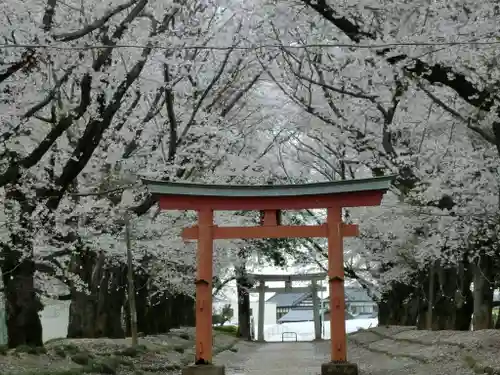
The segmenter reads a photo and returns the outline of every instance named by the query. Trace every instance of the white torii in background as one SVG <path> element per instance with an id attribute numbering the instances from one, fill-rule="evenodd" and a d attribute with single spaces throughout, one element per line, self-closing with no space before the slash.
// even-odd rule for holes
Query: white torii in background
<path id="1" fill-rule="evenodd" d="M 259 286 L 250 289 L 250 292 L 255 292 L 259 293 L 258 326 L 258 330 L 257 341 L 264 341 L 264 327 L 265 305 L 265 293 L 303 293 L 312 292 L 313 314 L 315 337 L 316 341 L 321 339 L 321 334 L 320 303 L 318 297 L 318 291 L 325 291 L 326 287 L 318 287 L 317 281 L 326 279 L 327 274 L 323 272 L 323 273 L 288 275 L 273 274 L 269 275 L 259 274 L 248 274 L 249 277 L 259 282 Z M 266 282 L 275 282 L 277 281 L 281 281 L 285 282 L 285 288 L 270 288 L 265 285 Z M 304 287 L 292 287 L 292 281 L 310 281 L 311 285 Z"/>

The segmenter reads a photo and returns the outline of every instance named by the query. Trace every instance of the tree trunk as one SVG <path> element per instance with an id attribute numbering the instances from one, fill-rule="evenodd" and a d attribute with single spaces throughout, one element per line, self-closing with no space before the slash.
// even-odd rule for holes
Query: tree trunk
<path id="1" fill-rule="evenodd" d="M 85 292 L 80 292 L 73 290 L 71 294 L 71 301 L 69 309 L 69 320 L 67 338 L 93 338 L 97 336 L 94 324 L 95 322 L 95 313 L 92 298 Z"/>
<path id="2" fill-rule="evenodd" d="M 14 227 L 10 227 L 10 245 L 0 243 L 1 252 L 0 261 L 4 291 L 8 340 L 8 347 L 13 348 L 21 345 L 38 346 L 43 346 L 42 325 L 38 314 L 43 308 L 34 286 L 35 264 L 33 258 L 33 248 L 31 240 L 33 231 L 31 216 L 35 207 L 25 195 L 19 189 L 6 189 L 5 213 L 9 218 L 10 223 L 15 223 Z M 19 213 L 15 207 L 21 208 Z"/>
<path id="3" fill-rule="evenodd" d="M 251 341 L 252 337 L 250 323 L 250 314 L 251 316 L 250 302 L 248 288 L 247 284 L 245 284 L 245 280 L 237 280 L 238 307 L 238 336 L 244 339 Z"/>
<path id="4" fill-rule="evenodd" d="M 435 261 L 429 267 L 428 287 L 427 300 L 426 328 L 431 331 L 433 327 L 433 311 L 435 303 L 436 297 L 435 299 L 436 286 L 435 277 L 437 265 Z"/>
<path id="5" fill-rule="evenodd" d="M 435 318 L 434 329 L 441 330 L 452 330 L 456 329 L 457 321 L 457 304 L 455 299 L 458 282 L 458 271 L 456 266 L 448 265 L 443 265 L 437 264 L 437 276 L 439 288 L 435 304 Z"/>
<path id="6" fill-rule="evenodd" d="M 253 282 L 249 280 L 247 275 L 245 265 L 236 268 L 236 275 L 238 303 L 238 336 L 251 342 L 252 338 L 251 326 L 250 322 L 251 318 L 251 313 L 249 293 L 249 289 L 253 287 Z"/>
<path id="7" fill-rule="evenodd" d="M 73 288 L 69 315 L 68 338 L 93 338 L 98 337 L 121 338 L 125 337 L 122 322 L 122 312 L 125 301 L 127 281 L 126 276 L 126 267 L 122 265 L 114 265 L 106 264 L 105 254 L 100 251 L 99 255 L 85 250 L 72 260 L 72 269 L 87 285 L 87 289 L 83 291 Z"/>
<path id="8" fill-rule="evenodd" d="M 493 284 L 492 282 L 494 278 L 493 265 L 493 260 L 485 255 L 481 255 L 479 259 L 473 265 L 473 281 L 474 287 L 473 302 L 474 306 L 473 327 L 474 330 L 488 329 L 493 328 L 492 316 L 493 298 Z"/>
<path id="9" fill-rule="evenodd" d="M 246 270 L 246 265 L 247 253 L 245 249 L 241 249 L 238 254 L 241 264 L 235 267 L 235 271 L 237 286 L 238 308 L 238 336 L 246 340 L 251 341 L 253 337 L 251 329 L 251 313 L 249 291 L 253 286 L 253 280 L 249 280 Z"/>
<path id="10" fill-rule="evenodd" d="M 188 295 L 181 294 L 176 297 L 180 307 L 180 310 L 175 309 L 174 315 L 178 313 L 179 317 L 179 323 L 178 321 L 179 326 L 195 327 L 195 301 L 192 297 Z"/>
<path id="11" fill-rule="evenodd" d="M 147 329 L 144 333 L 151 334 L 160 334 L 167 333 L 172 327 L 172 305 L 173 299 L 166 293 L 158 293 L 151 298 L 147 310 L 146 314 L 146 318 L 148 322 Z"/>
<path id="12" fill-rule="evenodd" d="M 10 251 L 3 254 L 4 258 L 3 262 L 2 273 L 6 306 L 6 319 L 8 338 L 8 347 L 13 348 L 20 345 L 39 346 L 43 346 L 42 326 L 38 312 L 42 310 L 43 306 L 36 293 L 34 286 L 34 264 L 32 260 L 28 259 L 21 260 L 17 251 Z"/>
<path id="13" fill-rule="evenodd" d="M 134 279 L 135 288 L 136 294 L 135 296 L 136 300 L 137 322 L 138 327 L 138 331 L 144 334 L 148 334 L 149 332 L 147 313 L 149 301 L 148 279 L 148 275 L 142 272 L 136 272 Z M 129 316 L 127 316 L 127 328 L 130 325 Z M 127 330 L 127 335 L 130 335 L 130 330 Z"/>
<path id="14" fill-rule="evenodd" d="M 473 310 L 473 296 L 470 288 L 472 280 L 472 272 L 471 267 L 466 258 L 458 266 L 458 287 L 455 294 L 456 314 L 455 329 L 458 330 L 469 331 L 471 325 Z"/>
<path id="15" fill-rule="evenodd" d="M 107 266 L 104 271 L 104 275 L 99 286 L 96 310 L 97 337 L 124 338 L 125 334 L 122 324 L 122 311 L 125 306 L 127 283 L 127 271 L 124 265 Z"/>
<path id="16" fill-rule="evenodd" d="M 416 326 L 419 320 L 420 306 L 420 296 L 417 290 L 411 286 L 399 283 L 394 283 L 391 289 L 383 293 L 378 304 L 379 317 L 378 315 L 379 325 L 397 325 Z"/>

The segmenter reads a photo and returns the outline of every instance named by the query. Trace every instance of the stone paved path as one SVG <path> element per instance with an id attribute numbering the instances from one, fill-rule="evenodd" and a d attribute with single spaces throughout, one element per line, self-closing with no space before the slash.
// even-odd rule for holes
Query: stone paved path
<path id="1" fill-rule="evenodd" d="M 490 330 L 471 332 L 440 331 L 436 332 L 418 331 L 410 327 L 377 327 L 377 328 L 350 335 L 348 345 L 348 357 L 350 361 L 358 364 L 361 375 L 441 375 L 454 374 L 458 375 L 489 374 L 500 374 L 500 330 Z M 252 343 L 239 343 L 237 352 L 223 353 L 216 357 L 215 363 L 226 365 L 226 375 L 320 375 L 321 364 L 329 360 L 329 341 L 321 342 L 273 343 L 260 344 Z"/>
<path id="2" fill-rule="evenodd" d="M 297 375 L 316 375 L 320 374 L 320 367 L 322 363 L 327 361 L 328 355 L 324 352 L 323 347 L 311 342 L 299 342 L 297 343 L 271 343 L 263 344 L 256 349 L 243 364 L 240 368 L 234 368 L 228 367 L 226 375 Z"/>

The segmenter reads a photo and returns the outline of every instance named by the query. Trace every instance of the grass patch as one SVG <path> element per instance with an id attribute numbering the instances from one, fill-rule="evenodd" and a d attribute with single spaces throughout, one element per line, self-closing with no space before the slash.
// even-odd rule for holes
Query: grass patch
<path id="1" fill-rule="evenodd" d="M 89 364 L 92 358 L 92 356 L 88 353 L 84 352 L 80 352 L 71 356 L 71 360 L 77 364 L 82 365 L 80 366 L 85 366 Z"/>
<path id="2" fill-rule="evenodd" d="M 150 372 L 159 373 L 177 371 L 181 369 L 182 368 L 181 364 L 174 363 L 164 363 L 162 364 L 154 364 L 146 366 L 141 368 L 142 371 L 148 373 Z M 182 363 L 183 366 L 185 364 L 183 363 Z"/>
<path id="3" fill-rule="evenodd" d="M 495 369 L 489 366 L 484 366 L 479 363 L 475 358 L 470 355 L 464 355 L 463 360 L 467 366 L 477 374 L 481 374 L 496 375 L 500 373 Z"/>
<path id="4" fill-rule="evenodd" d="M 44 347 L 37 347 L 25 345 L 21 345 L 15 348 L 15 353 L 24 353 L 33 355 L 37 355 L 46 354 L 48 350 Z"/>
<path id="5" fill-rule="evenodd" d="M 84 372 L 115 375 L 117 371 L 119 366 L 120 366 L 121 362 L 118 358 L 114 357 L 110 357 L 103 359 L 91 360 L 83 369 Z"/>
<path id="6" fill-rule="evenodd" d="M 54 338 L 50 339 L 45 342 L 45 345 L 54 343 L 55 342 L 59 342 L 66 339 L 67 338 L 61 337 L 57 337 L 59 338 Z"/>
<path id="7" fill-rule="evenodd" d="M 147 347 L 144 345 L 138 345 L 134 346 L 128 347 L 122 350 L 115 352 L 115 354 L 128 357 L 136 357 L 147 352 Z"/>
<path id="8" fill-rule="evenodd" d="M 84 372 L 83 368 L 78 368 L 80 369 L 59 369 L 45 370 L 41 370 L 25 372 L 24 372 L 19 375 L 82 375 Z M 8 373 L 4 375 L 10 375 L 12 374 Z"/>
<path id="9" fill-rule="evenodd" d="M 177 346 L 173 348 L 174 350 L 175 351 L 179 353 L 184 353 L 185 349 L 185 348 L 181 346 Z"/>
<path id="10" fill-rule="evenodd" d="M 213 327 L 214 331 L 220 332 L 226 334 L 236 337 L 238 336 L 238 326 L 230 325 L 226 325 L 228 326 L 217 326 Z"/>
<path id="11" fill-rule="evenodd" d="M 61 357 L 65 357 L 68 355 L 73 355 L 78 353 L 82 351 L 80 348 L 73 344 L 61 344 L 63 345 L 54 346 L 52 349 L 57 355 Z"/>

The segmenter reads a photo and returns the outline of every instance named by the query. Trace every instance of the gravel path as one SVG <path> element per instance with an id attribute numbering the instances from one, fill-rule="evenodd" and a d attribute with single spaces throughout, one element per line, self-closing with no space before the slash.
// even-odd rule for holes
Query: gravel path
<path id="1" fill-rule="evenodd" d="M 500 374 L 500 330 L 490 330 L 471 332 L 441 331 L 436 332 L 418 331 L 411 327 L 379 327 L 372 329 L 358 332 L 349 336 L 348 345 L 349 361 L 359 364 L 360 375 L 442 375 L 455 374 L 459 375 L 488 374 Z M 329 360 L 329 341 L 321 342 L 275 343 L 260 344 L 248 343 L 238 344 L 238 352 L 230 354 L 224 352 L 217 356 L 215 362 L 226 365 L 226 375 L 255 375 L 259 374 L 280 375 L 319 375 L 321 364 Z"/>

